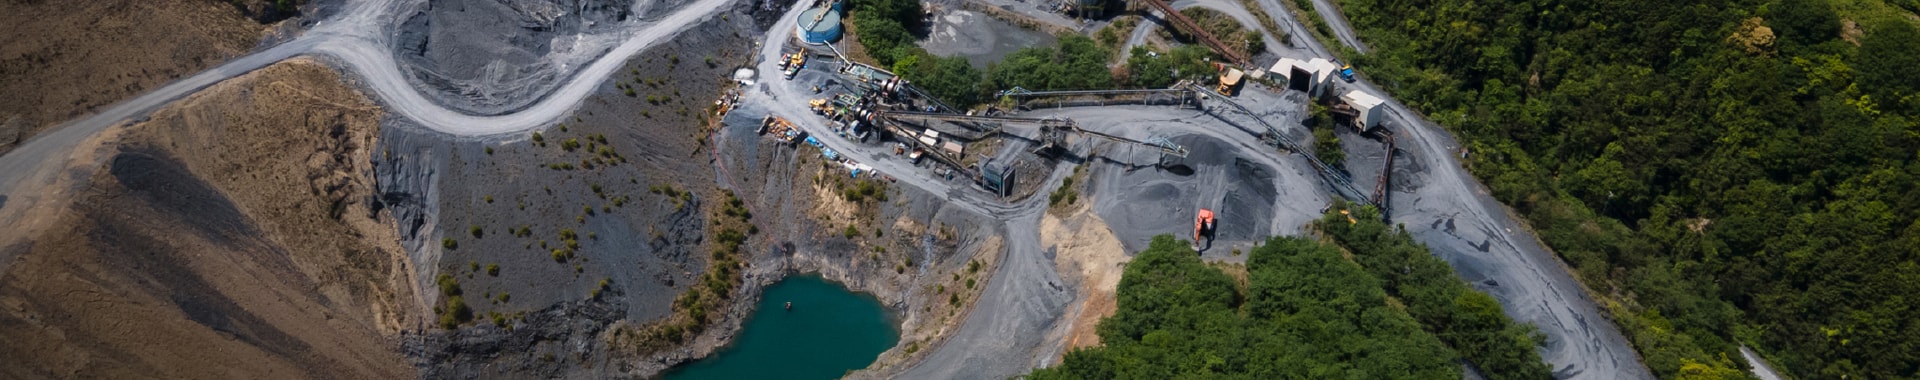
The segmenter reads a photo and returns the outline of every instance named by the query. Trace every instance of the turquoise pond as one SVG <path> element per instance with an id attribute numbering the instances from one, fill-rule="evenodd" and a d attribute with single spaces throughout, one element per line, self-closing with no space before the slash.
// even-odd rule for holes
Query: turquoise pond
<path id="1" fill-rule="evenodd" d="M 789 276 L 765 289 L 762 299 L 733 343 L 710 357 L 670 370 L 664 378 L 672 380 L 720 379 L 836 379 L 851 370 L 864 368 L 873 362 L 879 354 L 894 346 L 899 338 L 884 307 L 872 296 L 855 293 L 838 284 L 827 281 L 817 275 Z M 789 301 L 793 306 L 791 310 L 784 307 Z"/>

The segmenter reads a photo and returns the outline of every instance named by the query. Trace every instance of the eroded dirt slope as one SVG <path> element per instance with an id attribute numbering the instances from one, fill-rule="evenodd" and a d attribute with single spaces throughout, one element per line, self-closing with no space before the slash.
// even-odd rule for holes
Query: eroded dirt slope
<path id="1" fill-rule="evenodd" d="M 1 378 L 81 377 L 274 378 L 301 376 L 353 378 L 398 378 L 414 376 L 391 334 L 422 317 L 389 219 L 368 203 L 373 199 L 369 155 L 381 114 L 366 97 L 343 85 L 335 72 L 312 62 L 295 61 L 272 66 L 217 86 L 154 114 L 151 120 L 128 128 L 88 187 L 41 237 L 7 248 L 23 253 L 6 274 L 0 274 L 0 342 Z"/>
<path id="2" fill-rule="evenodd" d="M 257 43 L 265 27 L 244 17 L 234 6 L 216 0 L 112 0 L 90 1 L 0 0 L 0 154 L 49 127 L 86 114 L 91 110 L 146 91 L 180 77 L 196 73 L 242 53 Z"/>

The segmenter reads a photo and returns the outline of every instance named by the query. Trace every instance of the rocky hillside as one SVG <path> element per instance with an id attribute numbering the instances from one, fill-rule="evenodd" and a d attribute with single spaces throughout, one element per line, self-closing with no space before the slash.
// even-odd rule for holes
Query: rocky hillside
<path id="1" fill-rule="evenodd" d="M 335 71 L 313 63 L 296 61 L 277 65 L 237 78 L 155 113 L 149 121 L 128 127 L 89 186 L 41 237 L 7 248 L 21 254 L 0 278 L 0 330 L 1 378 L 85 377 L 280 378 L 290 374 L 353 378 L 411 378 L 413 370 L 396 352 L 395 333 L 423 318 L 390 219 L 369 205 L 372 196 L 370 151 L 382 113 L 365 96 L 343 85 Z"/>
<path id="2" fill-rule="evenodd" d="M 43 130 L 115 102 L 157 88 L 165 83 L 206 69 L 246 52 L 258 42 L 267 27 L 246 18 L 234 6 L 215 0 L 122 0 L 84 1 L 0 0 L 0 35 L 7 36 L 0 45 L 0 153 L 4 153 Z"/>

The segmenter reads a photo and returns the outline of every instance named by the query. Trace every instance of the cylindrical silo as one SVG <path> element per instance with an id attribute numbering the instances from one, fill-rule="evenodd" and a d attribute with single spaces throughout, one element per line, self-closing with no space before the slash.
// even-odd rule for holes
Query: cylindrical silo
<path id="1" fill-rule="evenodd" d="M 796 34 L 805 43 L 817 45 L 830 43 L 840 38 L 842 32 L 841 17 L 839 12 L 829 8 L 812 8 L 803 12 L 799 17 Z"/>

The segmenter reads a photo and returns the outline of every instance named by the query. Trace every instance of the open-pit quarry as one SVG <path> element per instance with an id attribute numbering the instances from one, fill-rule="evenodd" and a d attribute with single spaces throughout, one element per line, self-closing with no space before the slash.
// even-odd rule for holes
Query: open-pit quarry
<path id="1" fill-rule="evenodd" d="M 841 57 L 848 44 L 808 45 L 794 33 L 812 0 L 319 0 L 302 5 L 303 17 L 261 30 L 260 47 L 64 122 L 33 114 L 34 134 L 0 157 L 0 306 L 0 340 L 25 343 L 0 346 L 0 377 L 271 377 L 294 373 L 320 377 L 654 377 L 727 349 L 765 300 L 762 291 L 790 276 L 813 274 L 878 301 L 897 340 L 849 378 L 1007 378 L 1056 364 L 1071 349 L 1099 344 L 1092 325 L 1113 311 L 1115 286 L 1129 257 L 1162 233 L 1188 239 L 1200 208 L 1218 212 L 1218 230 L 1198 247 L 1204 260 L 1232 265 L 1268 236 L 1299 235 L 1335 201 L 1374 202 L 1516 320 L 1536 326 L 1548 338 L 1539 351 L 1560 378 L 1651 378 L 1627 343 L 1552 254 L 1460 167 L 1452 137 L 1390 98 L 1381 124 L 1399 139 L 1391 151 L 1372 133 L 1341 131 L 1348 159 L 1332 167 L 1293 147 L 1309 146 L 1308 97 L 1286 87 L 1251 83 L 1232 98 L 1197 84 L 1156 91 L 1142 102 L 1108 102 L 1109 95 L 1024 98 L 1010 109 L 952 110 L 907 85 L 892 87 L 889 71 Z M 975 65 L 1052 38 L 1031 30 L 980 37 L 966 4 L 946 2 L 925 48 L 976 57 Z M 1069 32 L 1098 29 L 1026 1 L 980 2 L 1025 18 L 991 25 L 1034 23 Z M 1332 58 L 1310 35 L 1290 31 L 1269 41 L 1256 60 Z M 1182 1 L 1174 6 L 1215 8 L 1265 31 L 1238 1 Z M 1290 30 L 1301 29 L 1278 0 L 1252 1 Z M 1384 93 L 1363 79 L 1332 89 Z M 1144 21 L 1129 45 L 1157 25 Z"/>

